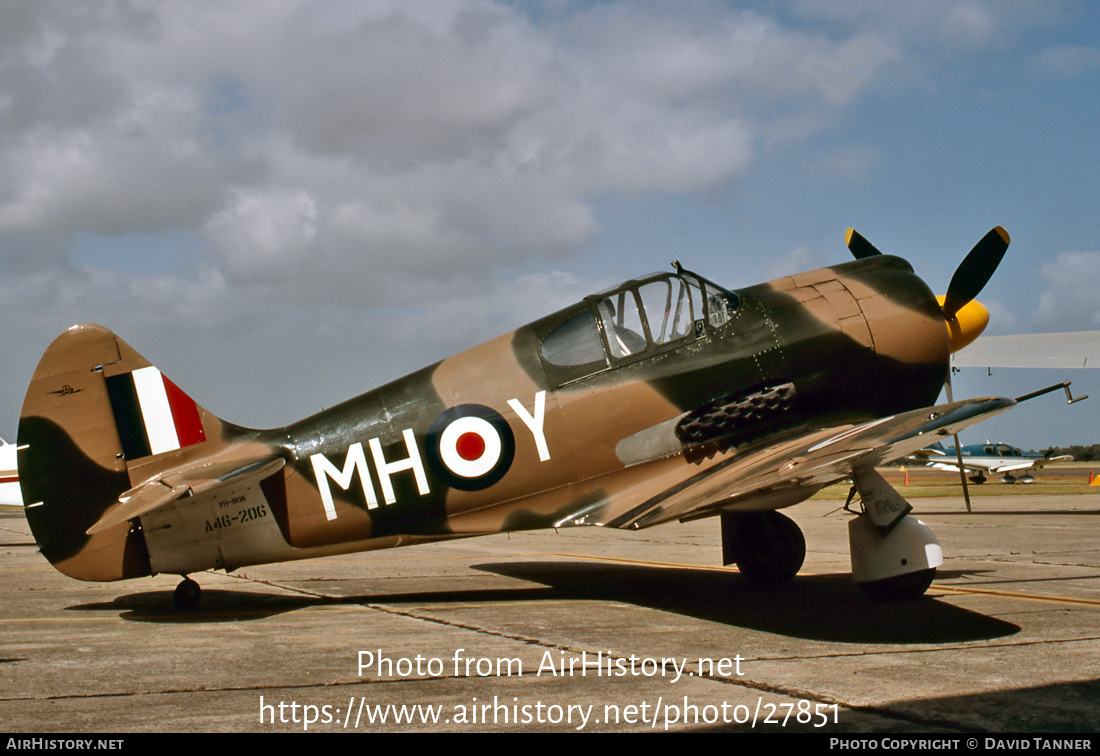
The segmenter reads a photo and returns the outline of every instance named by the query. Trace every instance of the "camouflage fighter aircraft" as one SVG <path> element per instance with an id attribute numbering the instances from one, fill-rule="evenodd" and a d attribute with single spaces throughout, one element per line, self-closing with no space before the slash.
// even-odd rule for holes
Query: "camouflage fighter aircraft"
<path id="1" fill-rule="evenodd" d="M 938 300 L 905 260 L 882 254 L 853 230 L 847 236 L 855 261 L 731 292 L 683 268 L 634 279 L 460 354 L 281 429 L 250 430 L 225 422 L 201 407 L 123 340 L 98 325 L 73 325 L 47 348 L 29 385 L 18 430 L 19 468 L 26 515 L 42 554 L 66 576 L 106 582 L 169 572 L 185 578 L 175 592 L 178 607 L 195 607 L 200 595 L 192 573 L 517 530 L 588 525 L 634 530 L 676 520 L 719 518 L 725 564 L 735 563 L 749 581 L 790 580 L 802 566 L 806 543 L 795 522 L 775 511 L 803 501 L 830 484 L 851 479 L 864 510 L 849 523 L 853 578 L 873 593 L 921 595 L 943 559 L 937 540 L 874 468 L 1011 407 L 1013 398 L 987 398 L 933 405 L 948 379 L 949 354 L 978 336 L 989 314 L 975 299 L 1007 250 L 1009 235 L 998 226 L 977 244 L 955 273 L 946 296 Z"/>

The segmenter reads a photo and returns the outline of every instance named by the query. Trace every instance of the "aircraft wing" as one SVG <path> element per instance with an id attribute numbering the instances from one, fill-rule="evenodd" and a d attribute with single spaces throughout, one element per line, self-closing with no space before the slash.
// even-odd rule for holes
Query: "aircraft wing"
<path id="1" fill-rule="evenodd" d="M 982 336 L 964 350 L 957 351 L 952 357 L 952 364 L 956 367 L 1050 368 L 1100 368 L 1100 331 L 1013 335 L 1009 336 Z"/>
<path id="2" fill-rule="evenodd" d="M 935 462 L 928 462 L 928 466 L 938 470 L 959 472 L 959 466 L 956 462 L 949 460 L 938 460 Z M 987 464 L 981 464 L 964 462 L 962 469 L 967 472 L 988 471 L 992 468 Z"/>
<path id="3" fill-rule="evenodd" d="M 1000 473 L 1024 470 L 1042 466 L 1042 460 L 1027 460 L 1021 459 L 1019 460 L 1007 460 L 1002 464 L 991 465 L 987 468 L 994 473 Z"/>
<path id="4" fill-rule="evenodd" d="M 869 468 L 908 455 L 940 439 L 1012 407 L 1017 402 L 1008 398 L 983 398 L 928 407 L 864 423 L 808 431 L 780 443 L 741 452 L 734 451 L 701 464 L 697 472 L 685 478 L 681 467 L 679 477 L 672 470 L 640 484 L 613 504 L 613 516 L 602 524 L 634 530 L 673 520 L 686 520 L 712 515 L 725 508 L 772 509 L 797 502 L 821 488 L 851 476 L 854 469 Z M 639 503 L 623 508 L 623 503 L 634 498 Z"/>
<path id="5" fill-rule="evenodd" d="M 1057 461 L 1073 460 L 1068 454 L 1057 457 L 1049 458 L 1025 458 L 1015 457 L 1000 459 L 993 457 L 964 458 L 963 470 L 996 473 L 1011 472 L 1044 467 L 1048 462 Z M 941 470 L 959 471 L 959 467 L 952 457 L 928 463 L 930 467 Z"/>
<path id="6" fill-rule="evenodd" d="M 1073 458 L 1068 455 L 1063 455 L 1058 457 L 1048 458 L 1037 457 L 1035 458 L 1019 458 L 1006 460 L 1004 464 L 992 466 L 989 469 L 994 472 L 1005 472 L 1030 469 L 1035 468 L 1041 468 L 1050 462 L 1057 461 L 1071 460 Z"/>

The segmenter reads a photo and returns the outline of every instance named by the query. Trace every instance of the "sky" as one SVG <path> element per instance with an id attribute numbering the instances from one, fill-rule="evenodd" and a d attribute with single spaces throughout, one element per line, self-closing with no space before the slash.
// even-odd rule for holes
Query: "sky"
<path id="1" fill-rule="evenodd" d="M 884 251 L 904 257 L 941 293 L 966 252 L 991 227 L 1002 224 L 1013 237 L 1009 253 L 980 298 L 993 314 L 989 335 L 1099 329 L 1100 4 L 1083 1 L 1003 0 L 691 2 L 631 1 L 354 0 L 175 0 L 83 3 L 7 0 L 0 7 L 0 433 L 13 440 L 26 386 L 46 345 L 73 323 L 94 322 L 111 328 L 205 407 L 232 422 L 251 427 L 281 426 L 498 335 L 631 276 L 667 268 L 673 260 L 731 288 L 849 259 L 843 232 L 852 225 Z M 955 377 L 955 396 L 1016 395 L 1065 379 L 1095 398 L 1070 407 L 1055 396 L 1035 400 L 964 434 L 963 441 L 1000 440 L 1030 448 L 1100 442 L 1100 371 L 965 370 Z"/>

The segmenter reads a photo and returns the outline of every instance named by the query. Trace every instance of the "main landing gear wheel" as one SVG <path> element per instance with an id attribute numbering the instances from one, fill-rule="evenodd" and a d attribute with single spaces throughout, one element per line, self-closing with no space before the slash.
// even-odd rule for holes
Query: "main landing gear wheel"
<path id="1" fill-rule="evenodd" d="M 798 525 L 786 516 L 774 511 L 760 512 L 728 513 L 721 515 L 724 564 L 735 563 L 744 577 L 752 583 L 774 584 L 792 580 L 803 564 L 806 551 L 805 539 Z"/>
<path id="2" fill-rule="evenodd" d="M 193 611 L 199 607 L 201 599 L 201 588 L 197 582 L 184 576 L 184 580 L 176 587 L 174 594 L 174 604 L 177 610 L 182 611 Z"/>

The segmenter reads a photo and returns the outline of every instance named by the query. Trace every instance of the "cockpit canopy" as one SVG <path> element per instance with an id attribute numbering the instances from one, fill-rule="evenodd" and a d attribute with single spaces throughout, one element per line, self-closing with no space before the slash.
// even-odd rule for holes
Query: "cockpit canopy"
<path id="1" fill-rule="evenodd" d="M 1025 455 L 1019 448 L 1013 447 L 1007 444 L 999 443 L 997 444 L 988 444 L 983 447 L 983 452 L 988 455 L 1004 457 L 1020 457 Z"/>
<path id="2" fill-rule="evenodd" d="M 569 367 L 602 363 L 608 366 L 656 352 L 702 335 L 707 328 L 717 329 L 728 323 L 739 303 L 738 295 L 677 266 L 677 273 L 656 273 L 626 282 L 612 289 L 585 298 L 589 306 L 548 334 L 542 345 L 542 357 L 551 365 Z"/>

